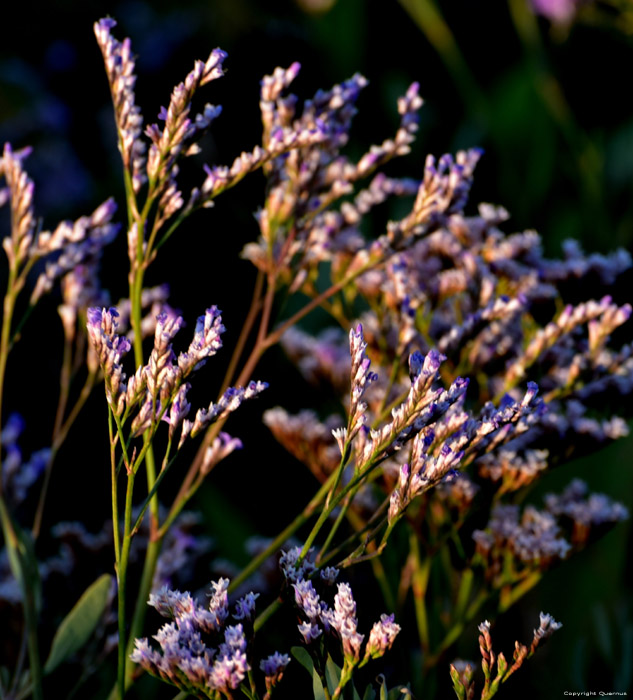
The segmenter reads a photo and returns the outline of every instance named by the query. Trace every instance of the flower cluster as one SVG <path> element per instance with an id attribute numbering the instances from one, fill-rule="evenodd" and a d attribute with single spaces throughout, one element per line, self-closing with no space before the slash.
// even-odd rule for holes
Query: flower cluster
<path id="1" fill-rule="evenodd" d="M 25 284 L 25 276 L 35 263 L 42 259 L 46 259 L 46 266 L 39 276 L 30 297 L 30 304 L 34 305 L 44 294 L 50 292 L 55 281 L 77 272 L 84 264 L 93 267 L 98 264 L 103 247 L 112 241 L 120 228 L 111 222 L 117 207 L 113 199 L 109 199 L 97 208 L 91 215 L 81 217 L 74 222 L 63 221 L 52 231 L 39 231 L 33 204 L 34 185 L 24 169 L 21 162 L 30 154 L 30 148 L 15 152 L 7 142 L 0 160 L 0 175 L 4 177 L 7 187 L 0 196 L 0 205 L 8 200 L 11 206 L 12 224 L 11 235 L 3 239 L 3 247 L 14 275 L 12 294 L 17 294 Z"/>
<path id="2" fill-rule="evenodd" d="M 163 616 L 174 621 L 164 625 L 154 637 L 161 647 L 160 651 L 153 649 L 147 639 L 135 639 L 135 649 L 131 656 L 132 660 L 149 672 L 188 692 L 201 693 L 204 697 L 215 698 L 228 694 L 239 687 L 251 669 L 248 658 L 247 641 L 244 624 L 226 625 L 230 613 L 227 592 L 229 579 L 221 579 L 211 584 L 212 590 L 208 610 L 197 604 L 189 594 L 164 588 L 156 594 L 151 595 L 148 604 L 153 607 Z M 265 675 L 267 687 L 277 684 L 289 660 L 289 656 L 276 653 L 262 661 L 261 668 Z M 254 609 L 254 595 L 248 597 L 237 602 L 233 616 L 237 620 L 251 621 Z M 214 646 L 209 646 L 204 640 L 208 638 L 214 640 Z"/>
<path id="3" fill-rule="evenodd" d="M 527 506 L 521 515 L 517 505 L 498 505 L 493 509 L 490 521 L 484 530 L 477 530 L 473 533 L 478 555 L 486 568 L 486 576 L 497 585 L 515 580 L 530 570 L 542 570 L 561 560 L 567 558 L 572 551 L 584 547 L 592 533 L 596 535 L 628 517 L 628 511 L 622 504 L 613 501 L 603 494 L 588 494 L 587 485 L 576 478 L 560 495 L 552 494 L 545 495 L 545 509 L 540 511 L 532 506 Z M 569 530 L 571 524 L 571 541 L 564 536 Z"/>
<path id="4" fill-rule="evenodd" d="M 562 623 L 556 622 L 551 615 L 541 612 L 539 628 L 535 629 L 533 638 L 529 647 L 516 641 L 512 665 L 509 665 L 503 653 L 496 655 L 493 649 L 490 631 L 492 626 L 487 620 L 479 625 L 479 644 L 485 681 L 480 697 L 481 700 L 490 700 L 498 691 L 501 684 L 506 682 L 516 671 L 520 669 L 525 661 L 533 656 L 538 646 L 547 639 L 556 631 L 562 627 Z M 450 671 L 454 690 L 459 700 L 470 700 L 474 698 L 475 690 L 475 684 L 473 679 L 474 667 L 470 662 L 457 661 L 451 664 Z"/>
<path id="5" fill-rule="evenodd" d="M 118 326 L 118 312 L 114 309 L 91 308 L 88 312 L 88 335 L 104 375 L 108 402 L 116 415 L 127 417 L 134 408 L 139 407 L 130 427 L 134 435 L 139 435 L 151 428 L 155 429 L 159 420 L 168 421 L 170 439 L 174 436 L 176 430 L 182 426 L 180 444 L 190 435 L 194 436 L 213 421 L 222 418 L 239 407 L 243 401 L 255 397 L 268 386 L 263 382 L 250 382 L 247 386 L 227 389 L 217 403 L 211 403 L 208 409 L 199 409 L 193 422 L 187 419 L 190 408 L 185 396 L 191 386 L 184 380 L 205 363 L 207 358 L 214 355 L 221 346 L 221 335 L 224 331 L 219 310 L 213 305 L 197 321 L 194 337 L 187 350 L 176 357 L 172 347 L 172 340 L 183 324 L 183 318 L 163 311 L 156 318 L 154 346 L 147 364 L 139 367 L 126 383 L 120 359 L 132 348 L 129 339 L 116 333 Z M 218 460 L 240 445 L 226 436 L 212 446 L 206 458 L 207 463 Z"/>
<path id="6" fill-rule="evenodd" d="M 348 666 L 364 665 L 370 659 L 378 658 L 391 648 L 400 629 L 399 625 L 394 622 L 394 615 L 383 614 L 378 622 L 374 624 L 362 655 L 361 648 L 364 638 L 357 630 L 356 603 L 348 583 L 338 583 L 333 609 L 320 597 L 315 588 L 311 577 L 315 571 L 315 566 L 306 558 L 301 560 L 300 555 L 301 549 L 297 547 L 281 554 L 280 565 L 285 577 L 294 590 L 294 600 L 305 619 L 297 626 L 307 646 L 322 636 L 323 632 L 336 635 L 341 643 L 343 656 Z M 339 573 L 333 566 L 321 571 L 320 580 L 333 583 Z"/>

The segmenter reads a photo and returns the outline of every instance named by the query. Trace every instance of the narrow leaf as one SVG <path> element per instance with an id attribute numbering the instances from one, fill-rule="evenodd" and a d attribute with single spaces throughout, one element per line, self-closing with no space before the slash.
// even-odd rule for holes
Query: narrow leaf
<path id="1" fill-rule="evenodd" d="M 323 684 L 316 669 L 314 669 L 312 674 L 313 678 L 313 690 L 314 700 L 326 700 L 326 694 L 324 689 Z"/>
<path id="2" fill-rule="evenodd" d="M 336 665 L 329 654 L 328 655 L 325 673 L 328 689 L 331 695 L 335 691 L 339 684 L 341 676 L 341 668 Z"/>
<path id="3" fill-rule="evenodd" d="M 363 696 L 363 700 L 375 700 L 376 696 L 376 694 L 375 690 L 371 684 L 368 684 L 365 691 Z"/>
<path id="4" fill-rule="evenodd" d="M 306 649 L 302 647 L 296 646 L 291 648 L 291 655 L 307 670 L 310 675 L 312 675 L 314 670 L 314 664 L 312 659 L 310 655 Z"/>
<path id="5" fill-rule="evenodd" d="M 98 624 L 104 612 L 109 599 L 112 577 L 105 573 L 89 587 L 61 623 L 54 637 L 49 655 L 44 668 L 44 673 L 50 673 L 82 647 L 90 638 Z"/>

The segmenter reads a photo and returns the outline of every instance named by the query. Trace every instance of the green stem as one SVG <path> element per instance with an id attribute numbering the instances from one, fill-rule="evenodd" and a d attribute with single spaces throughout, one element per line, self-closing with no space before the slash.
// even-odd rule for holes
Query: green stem
<path id="1" fill-rule="evenodd" d="M 116 456 L 115 450 L 116 446 L 115 439 L 112 412 L 108 409 L 108 423 L 110 443 L 111 481 L 111 499 L 113 526 L 113 536 L 116 568 L 118 572 L 121 552 L 120 543 L 118 508 L 117 475 Z"/>
<path id="2" fill-rule="evenodd" d="M 499 611 L 504 612 L 507 610 L 539 583 L 542 577 L 542 572 L 536 571 L 531 574 L 515 586 L 507 591 L 502 589 L 499 605 Z"/>
<path id="3" fill-rule="evenodd" d="M 32 532 L 34 539 L 38 538 L 40 533 L 46 499 L 47 495 L 54 463 L 59 449 L 64 442 L 70 429 L 86 402 L 94 386 L 96 375 L 91 373 L 86 380 L 80 395 L 67 418 L 60 426 L 55 429 L 52 444 L 50 457 L 47 463 L 43 484 L 41 489 L 33 525 Z"/>
<path id="4" fill-rule="evenodd" d="M 14 288 L 16 276 L 16 271 L 12 266 L 9 271 L 9 276 L 7 284 L 7 291 L 3 303 L 3 312 L 2 329 L 0 335 L 0 428 L 3 424 L 2 415 L 2 411 L 4 392 L 4 382 L 9 351 L 10 335 L 10 331 L 15 305 L 15 297 Z M 3 486 L 0 478 L 0 497 L 2 496 Z"/>
<path id="5" fill-rule="evenodd" d="M 158 539 L 149 541 L 145 557 L 138 596 L 132 617 L 126 653 L 125 680 L 125 689 L 129 688 L 132 683 L 134 665 L 129 657 L 134 648 L 134 640 L 142 636 L 147 607 L 147 603 L 152 586 L 155 571 L 162 545 L 162 539 Z"/>
<path id="6" fill-rule="evenodd" d="M 419 541 L 416 533 L 412 530 L 410 534 L 409 542 L 410 546 L 410 554 L 413 567 L 412 588 L 418 633 L 422 652 L 427 654 L 430 647 L 429 629 L 428 618 L 425 601 L 428 585 L 432 561 L 431 557 L 420 558 Z"/>
<path id="7" fill-rule="evenodd" d="M 127 649 L 126 620 L 126 599 L 127 573 L 131 543 L 132 500 L 135 474 L 131 471 L 127 476 L 127 483 L 124 520 L 124 530 L 118 569 L 117 573 L 118 585 L 118 634 L 119 638 L 118 651 L 118 677 L 119 700 L 123 700 L 125 692 L 125 677 Z"/>
<path id="8" fill-rule="evenodd" d="M 282 598 L 278 598 L 271 602 L 268 606 L 263 612 L 259 614 L 255 620 L 254 625 L 254 631 L 258 632 L 275 613 L 280 609 L 283 604 Z"/>

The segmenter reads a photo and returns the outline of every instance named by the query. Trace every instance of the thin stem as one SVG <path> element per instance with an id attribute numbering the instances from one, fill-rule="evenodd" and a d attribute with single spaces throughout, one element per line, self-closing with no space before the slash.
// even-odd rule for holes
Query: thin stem
<path id="1" fill-rule="evenodd" d="M 542 572 L 537 571 L 532 573 L 514 587 L 506 589 L 502 589 L 499 605 L 499 611 L 504 612 L 507 610 L 539 583 L 542 577 Z"/>
<path id="2" fill-rule="evenodd" d="M 251 304 L 246 318 L 242 327 L 228 366 L 223 383 L 220 390 L 220 394 L 224 393 L 231 383 L 235 374 L 239 360 L 243 352 L 247 340 L 258 314 L 262 307 L 261 294 L 263 287 L 264 279 L 264 275 L 260 270 L 258 272 L 253 292 Z"/>
<path id="3" fill-rule="evenodd" d="M 428 618 L 425 601 L 428 585 L 432 561 L 430 557 L 420 558 L 419 541 L 416 533 L 412 530 L 409 538 L 411 562 L 413 567 L 412 588 L 417 625 L 421 648 L 423 653 L 428 653 L 430 644 Z"/>
<path id="4" fill-rule="evenodd" d="M 149 541 L 145 557 L 137 601 L 134 610 L 131 622 L 126 654 L 125 677 L 125 689 L 129 688 L 132 684 L 134 665 L 129 657 L 133 650 L 135 639 L 142 636 L 147 607 L 147 602 L 149 598 L 149 593 L 153 583 L 154 575 L 162 544 L 162 539 L 158 538 Z"/>
<path id="5" fill-rule="evenodd" d="M 135 474 L 131 471 L 127 476 L 127 485 L 124 518 L 124 530 L 121 551 L 117 573 L 118 583 L 118 635 L 119 639 L 118 650 L 118 677 L 119 700 L 123 700 L 125 692 L 125 678 L 127 641 L 126 632 L 126 598 L 127 576 L 131 539 L 132 500 Z"/>
<path id="6" fill-rule="evenodd" d="M 111 481 L 111 497 L 113 528 L 113 535 L 115 556 L 116 568 L 118 572 L 121 552 L 120 545 L 119 520 L 118 515 L 117 469 L 116 460 L 116 446 L 112 416 L 112 412 L 108 409 L 108 423 L 110 443 Z"/>
<path id="7" fill-rule="evenodd" d="M 79 397 L 65 421 L 61 425 L 56 427 L 53 436 L 50 458 L 47 463 L 42 487 L 38 501 L 36 512 L 34 518 L 32 532 L 34 539 L 38 538 L 40 534 L 45 504 L 53 468 L 57 454 L 75 420 L 81 411 L 94 387 L 96 377 L 96 373 L 90 373 L 86 380 Z"/>
<path id="8" fill-rule="evenodd" d="M 282 598 L 278 598 L 271 602 L 268 606 L 263 612 L 258 615 L 254 622 L 254 629 L 255 633 L 259 631 L 266 623 L 281 607 L 283 603 Z"/>
<path id="9" fill-rule="evenodd" d="M 9 350 L 10 331 L 15 305 L 15 294 L 14 289 L 16 274 L 16 269 L 12 266 L 9 271 L 9 276 L 7 284 L 7 291 L 3 303 L 3 313 L 2 328 L 0 334 L 0 426 L 3 426 L 2 411 L 4 392 L 4 383 Z M 0 479 L 0 499 L 2 496 L 3 488 L 2 479 Z"/>

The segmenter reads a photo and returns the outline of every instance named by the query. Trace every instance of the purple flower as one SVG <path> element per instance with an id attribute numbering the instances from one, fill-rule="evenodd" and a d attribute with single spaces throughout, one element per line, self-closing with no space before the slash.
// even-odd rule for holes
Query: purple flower
<path id="1" fill-rule="evenodd" d="M 390 649 L 397 635 L 401 629 L 399 625 L 394 622 L 394 614 L 389 615 L 382 614 L 380 620 L 373 625 L 366 647 L 365 657 L 377 658 L 381 657 L 386 651 Z"/>
<path id="2" fill-rule="evenodd" d="M 239 620 L 245 620 L 243 619 L 251 620 L 256 606 L 256 600 L 259 596 L 259 593 L 255 594 L 250 592 L 236 602 L 235 607 L 235 611 L 233 614 L 233 618 Z"/>

